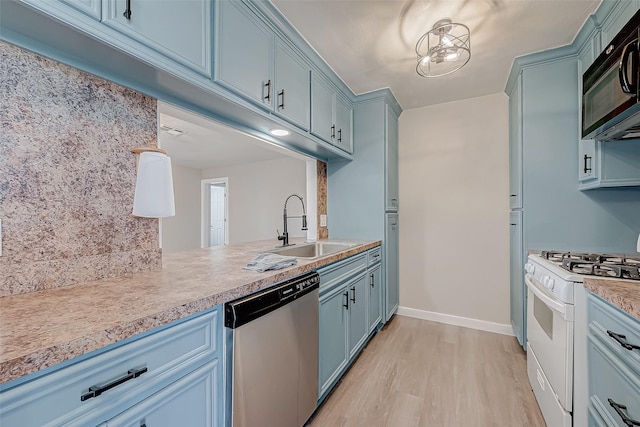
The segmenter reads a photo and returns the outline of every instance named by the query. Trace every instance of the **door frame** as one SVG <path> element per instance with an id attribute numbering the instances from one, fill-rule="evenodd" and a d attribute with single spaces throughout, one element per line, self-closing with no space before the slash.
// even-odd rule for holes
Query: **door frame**
<path id="1" fill-rule="evenodd" d="M 213 184 L 224 184 L 225 188 L 225 212 L 224 235 L 224 245 L 229 245 L 229 181 L 228 177 L 220 177 L 222 178 L 202 179 L 201 182 L 201 248 L 205 248 L 208 247 L 208 239 L 210 208 L 210 192 L 209 187 Z"/>

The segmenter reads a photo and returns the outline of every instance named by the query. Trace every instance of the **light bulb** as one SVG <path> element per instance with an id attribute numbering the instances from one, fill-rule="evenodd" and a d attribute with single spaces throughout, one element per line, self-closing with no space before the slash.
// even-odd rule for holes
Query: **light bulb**
<path id="1" fill-rule="evenodd" d="M 452 47 L 453 45 L 452 41 L 446 36 L 443 36 L 441 40 L 441 43 L 446 47 Z"/>
<path id="2" fill-rule="evenodd" d="M 459 56 L 459 52 L 454 52 L 456 53 L 450 53 L 446 55 L 445 60 L 449 61 L 453 61 L 457 59 Z"/>
<path id="3" fill-rule="evenodd" d="M 423 57 L 421 61 L 422 64 L 424 64 L 428 63 L 430 59 L 431 59 L 429 55 L 428 55 L 424 57 Z"/>

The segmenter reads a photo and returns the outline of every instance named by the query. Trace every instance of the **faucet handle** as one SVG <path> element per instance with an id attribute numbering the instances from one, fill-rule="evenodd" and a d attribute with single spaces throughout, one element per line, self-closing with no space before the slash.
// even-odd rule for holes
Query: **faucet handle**
<path id="1" fill-rule="evenodd" d="M 285 236 L 280 234 L 278 229 L 276 229 L 277 233 L 277 239 L 280 240 L 284 240 Z"/>

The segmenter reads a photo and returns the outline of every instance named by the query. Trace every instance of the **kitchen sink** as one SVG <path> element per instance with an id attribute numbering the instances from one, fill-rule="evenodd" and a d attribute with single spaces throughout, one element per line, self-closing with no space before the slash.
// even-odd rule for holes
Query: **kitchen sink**
<path id="1" fill-rule="evenodd" d="M 291 256 L 301 258 L 315 258 L 326 255 L 342 251 L 355 246 L 357 244 L 348 243 L 326 242 L 318 242 L 314 243 L 308 243 L 273 249 L 268 252 L 286 256 Z"/>

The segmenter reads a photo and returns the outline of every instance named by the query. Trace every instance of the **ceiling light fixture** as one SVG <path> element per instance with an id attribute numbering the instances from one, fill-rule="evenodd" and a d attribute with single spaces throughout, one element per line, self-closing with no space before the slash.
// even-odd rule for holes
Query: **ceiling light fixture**
<path id="1" fill-rule="evenodd" d="M 416 71 L 420 76 L 427 77 L 438 77 L 453 73 L 464 66 L 469 60 L 471 56 L 470 47 L 470 30 L 466 25 L 458 23 L 453 23 L 449 18 L 444 18 L 435 23 L 430 31 L 421 36 L 416 45 L 417 61 Z"/>
<path id="2" fill-rule="evenodd" d="M 277 136 L 286 136 L 290 134 L 290 132 L 284 129 L 270 129 L 269 131 L 272 135 Z"/>

